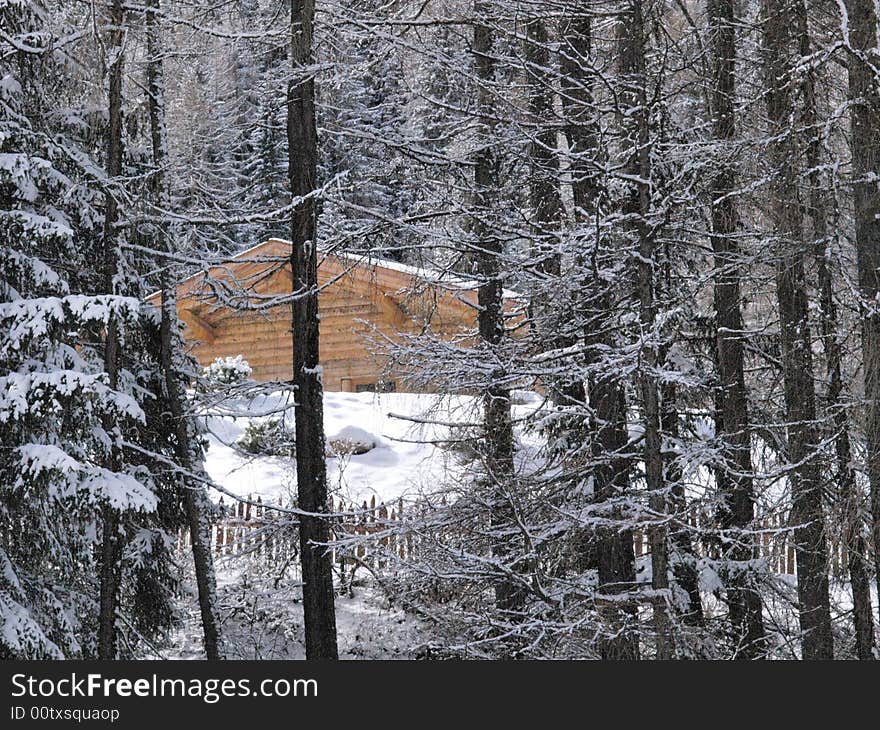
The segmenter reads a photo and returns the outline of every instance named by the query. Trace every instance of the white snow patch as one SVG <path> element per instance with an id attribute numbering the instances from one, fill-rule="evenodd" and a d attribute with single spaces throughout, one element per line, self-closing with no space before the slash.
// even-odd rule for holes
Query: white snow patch
<path id="1" fill-rule="evenodd" d="M 446 423 L 471 421 L 479 401 L 469 396 L 442 396 L 434 394 L 324 392 L 324 424 L 328 442 L 339 439 L 373 442 L 376 447 L 363 455 L 343 454 L 327 459 L 329 486 L 335 497 L 359 503 L 374 497 L 378 503 L 416 496 L 439 485 L 453 455 L 439 443 L 450 435 Z M 293 429 L 293 399 L 290 393 L 279 392 L 270 396 L 236 404 L 236 409 L 225 407 L 225 414 L 235 410 L 242 415 L 213 415 L 208 417 L 209 447 L 206 457 L 206 469 L 213 480 L 234 495 L 276 501 L 295 492 L 295 461 L 286 457 L 256 457 L 238 452 L 232 447 L 250 422 L 267 416 L 280 417 L 279 411 L 288 408 L 285 415 L 289 428 Z"/>

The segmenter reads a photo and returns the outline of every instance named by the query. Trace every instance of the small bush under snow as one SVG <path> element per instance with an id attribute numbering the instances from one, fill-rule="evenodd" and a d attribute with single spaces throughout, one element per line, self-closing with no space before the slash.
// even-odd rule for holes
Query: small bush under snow
<path id="1" fill-rule="evenodd" d="M 209 384 L 222 385 L 232 385 L 249 379 L 252 373 L 252 369 L 247 361 L 240 355 L 218 358 L 204 369 L 204 376 Z"/>
<path id="2" fill-rule="evenodd" d="M 257 455 L 280 456 L 292 456 L 295 452 L 295 438 L 293 432 L 289 430 L 282 419 L 275 418 L 265 420 L 249 422 L 243 434 L 237 442 L 238 447 L 251 454 Z"/>
<path id="3" fill-rule="evenodd" d="M 355 426 L 346 426 L 335 435 L 328 439 L 328 447 L 329 455 L 338 455 L 343 454 L 362 455 L 374 449 L 378 444 L 378 439 L 366 430 Z"/>

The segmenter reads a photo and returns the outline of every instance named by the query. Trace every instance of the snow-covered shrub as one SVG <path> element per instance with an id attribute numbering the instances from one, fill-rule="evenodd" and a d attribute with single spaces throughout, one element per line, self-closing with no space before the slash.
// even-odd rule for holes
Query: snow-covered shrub
<path id="1" fill-rule="evenodd" d="M 339 455 L 361 455 L 367 453 L 376 447 L 378 442 L 377 438 L 363 429 L 353 426 L 347 426 L 338 433 L 328 439 L 328 455 L 332 456 Z"/>
<path id="2" fill-rule="evenodd" d="M 208 384 L 218 386 L 231 385 L 239 383 L 249 379 L 252 373 L 252 369 L 247 361 L 240 355 L 217 358 L 209 365 L 204 368 L 204 376 Z"/>
<path id="3" fill-rule="evenodd" d="M 282 418 L 271 418 L 266 420 L 258 421 L 254 420 L 249 423 L 237 443 L 240 448 L 248 453 L 256 455 L 283 456 L 292 456 L 295 452 L 295 441 L 293 432 L 287 428 Z"/>

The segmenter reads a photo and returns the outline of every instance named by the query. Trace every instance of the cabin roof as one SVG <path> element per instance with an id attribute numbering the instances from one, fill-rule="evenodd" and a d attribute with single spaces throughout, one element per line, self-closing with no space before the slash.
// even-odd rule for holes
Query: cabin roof
<path id="1" fill-rule="evenodd" d="M 343 266 L 347 274 L 370 279 L 372 283 L 388 291 L 399 293 L 412 288 L 415 283 L 430 284 L 447 292 L 468 306 L 475 305 L 474 296 L 466 296 L 470 292 L 475 294 L 479 286 L 479 281 L 465 278 L 453 273 L 414 266 L 377 257 L 368 252 L 319 251 L 319 266 L 328 259 Z M 221 262 L 196 272 L 177 283 L 178 296 L 184 297 L 195 292 L 207 275 L 227 280 L 252 275 L 268 268 L 290 253 L 291 241 L 283 239 L 271 238 L 246 249 Z M 525 300 L 523 296 L 512 290 L 504 289 L 504 298 L 510 300 Z M 161 291 L 156 291 L 145 297 L 148 302 L 158 305 L 161 299 Z"/>

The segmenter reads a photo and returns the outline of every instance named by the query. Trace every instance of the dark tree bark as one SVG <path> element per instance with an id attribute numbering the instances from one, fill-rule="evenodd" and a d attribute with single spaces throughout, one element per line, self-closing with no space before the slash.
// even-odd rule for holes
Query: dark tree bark
<path id="1" fill-rule="evenodd" d="M 210 506 L 203 485 L 182 479 L 181 488 L 190 533 L 206 657 L 209 661 L 222 659 L 219 618 L 216 605 L 216 585 L 211 541 Z M 161 346 L 161 360 L 167 396 L 174 428 L 176 457 L 179 465 L 189 473 L 201 466 L 201 448 L 194 441 L 190 431 L 178 366 L 182 357 L 176 332 L 179 327 L 176 305 L 176 288 L 165 267 L 162 279 L 162 306 L 160 332 Z M 146 23 L 148 101 L 153 159 L 155 171 L 151 185 L 159 212 L 167 208 L 168 197 L 164 174 L 168 161 L 164 98 L 165 92 L 162 53 L 163 44 L 157 15 L 160 8 L 160 0 L 148 0 L 145 7 Z M 159 248 L 174 254 L 173 238 L 161 224 L 158 228 Z"/>
<path id="2" fill-rule="evenodd" d="M 503 252 L 503 245 L 486 218 L 493 213 L 493 191 L 498 190 L 498 164 L 494 136 L 492 84 L 494 80 L 493 32 L 488 22 L 488 5 L 480 0 L 474 0 L 473 54 L 477 91 L 478 138 L 473 160 L 474 168 L 473 229 L 478 239 L 475 264 L 480 280 L 478 291 L 478 325 L 479 337 L 489 351 L 499 347 L 506 337 L 504 318 L 502 273 L 499 259 Z M 504 372 L 500 368 L 493 373 L 483 396 L 484 422 L 483 426 L 484 462 L 492 502 L 493 554 L 503 560 L 514 556 L 510 538 L 501 536 L 512 524 L 511 487 L 514 473 L 513 456 L 514 441 L 510 410 L 511 405 L 509 389 L 503 384 Z M 501 611 L 515 612 L 524 604 L 525 590 L 518 581 L 506 577 L 498 580 L 495 586 L 496 605 Z"/>
<path id="3" fill-rule="evenodd" d="M 830 427 L 835 447 L 836 496 L 840 505 L 840 513 L 844 524 L 843 541 L 846 548 L 853 601 L 853 614 L 857 654 L 860 660 L 873 660 L 873 621 L 870 592 L 870 578 L 866 563 L 867 549 L 859 507 L 849 431 L 850 424 L 843 398 L 842 355 L 838 327 L 837 305 L 834 295 L 831 220 L 831 212 L 834 207 L 829 187 L 820 172 L 823 157 L 819 134 L 820 117 L 816 89 L 816 70 L 811 68 L 805 72 L 802 85 L 804 127 L 811 133 L 807 149 L 807 166 L 809 170 L 810 195 L 807 210 L 813 229 L 820 309 L 820 324 L 826 363 L 826 410 L 831 416 Z M 798 0 L 797 10 L 801 57 L 807 57 L 812 53 L 811 34 L 808 22 L 808 8 L 805 0 Z"/>
<path id="4" fill-rule="evenodd" d="M 559 317 L 561 308 L 556 293 L 564 289 L 560 280 L 562 268 L 562 257 L 558 237 L 564 223 L 564 208 L 561 195 L 559 154 L 557 148 L 557 128 L 552 122 L 555 118 L 553 107 L 553 81 L 550 71 L 550 54 L 546 26 L 541 18 L 531 18 L 526 22 L 524 47 L 525 71 L 529 102 L 529 117 L 526 122 L 530 138 L 529 151 L 530 173 L 528 183 L 532 233 L 531 248 L 535 271 L 539 276 L 538 289 L 531 302 L 530 310 L 536 326 L 535 333 L 541 340 L 541 346 L 550 350 L 570 346 L 578 340 Z M 553 401 L 560 407 L 576 407 L 584 402 L 583 382 L 562 376 L 548 383 Z"/>
<path id="5" fill-rule="evenodd" d="M 561 42 L 560 57 L 562 103 L 565 114 L 565 131 L 569 147 L 570 174 L 572 179 L 572 189 L 577 219 L 587 221 L 596 213 L 599 194 L 599 173 L 597 164 L 600 160 L 600 149 L 597 129 L 594 117 L 594 75 L 590 70 L 592 47 L 592 20 L 586 9 L 574 7 L 567 14 L 560 27 Z"/>
<path id="6" fill-rule="evenodd" d="M 738 657 L 753 658 L 762 654 L 765 640 L 760 596 L 748 572 L 741 569 L 757 556 L 754 537 L 748 532 L 754 520 L 754 491 L 752 477 L 751 434 L 744 377 L 742 302 L 741 293 L 741 254 L 737 243 L 738 215 L 735 192 L 736 176 L 733 164 L 727 161 L 728 151 L 721 151 L 725 158 L 719 165 L 713 182 L 711 210 L 716 344 L 719 385 L 720 436 L 723 446 L 721 528 L 730 539 L 726 558 L 736 566 L 730 579 L 727 594 L 730 616 L 734 631 Z M 736 44 L 734 0 L 708 0 L 707 9 L 710 24 L 713 77 L 711 108 L 714 137 L 723 145 L 735 142 Z"/>
<path id="7" fill-rule="evenodd" d="M 327 513 L 327 494 L 322 382 L 319 361 L 319 335 L 316 224 L 316 209 L 313 194 L 316 186 L 317 142 L 313 64 L 313 45 L 314 0 L 291 0 L 291 49 L 293 75 L 288 87 L 288 111 L 289 177 L 292 197 L 301 199 L 293 211 L 291 264 L 294 292 L 299 294 L 292 303 L 293 367 L 293 382 L 296 397 L 295 414 L 295 432 L 299 519 L 306 649 L 307 659 L 338 659 L 331 557 L 326 546 L 331 536 Z"/>
<path id="8" fill-rule="evenodd" d="M 637 608 L 633 602 L 620 603 L 614 596 L 633 591 L 636 587 L 634 547 L 632 530 L 608 527 L 597 530 L 598 591 L 601 596 L 609 596 L 608 606 L 602 606 L 611 629 L 608 636 L 602 637 L 599 646 L 602 658 L 608 660 L 638 660 L 640 655 L 638 634 L 634 627 Z M 592 427 L 595 431 L 593 453 L 596 464 L 594 471 L 597 503 L 605 503 L 618 499 L 628 491 L 631 466 L 628 452 L 629 446 L 625 425 L 626 403 L 623 389 L 616 380 L 597 379 L 590 386 L 590 402 L 596 414 Z M 606 518 L 615 519 L 620 518 L 620 509 L 613 508 Z"/>
<path id="9" fill-rule="evenodd" d="M 122 542 L 120 516 L 116 510 L 106 505 L 103 510 L 98 635 L 98 657 L 104 661 L 116 658 L 116 619 L 121 576 Z M 108 17 L 109 29 L 107 42 L 109 65 L 108 120 L 106 172 L 111 181 L 117 180 L 122 173 L 122 86 L 124 59 L 124 34 L 125 12 L 122 0 L 113 0 Z M 118 252 L 116 226 L 118 218 L 118 206 L 111 183 L 106 196 L 103 236 L 104 244 L 103 258 L 104 292 L 115 293 L 118 264 Z M 112 316 L 108 321 L 105 339 L 104 368 L 108 375 L 108 385 L 115 389 L 118 384 L 118 361 L 119 357 L 118 324 Z M 113 455 L 108 468 L 119 469 L 118 456 Z"/>
<path id="10" fill-rule="evenodd" d="M 877 82 L 880 66 L 877 44 L 877 23 L 876 6 L 872 0 L 846 0 L 849 34 L 848 72 L 850 108 L 850 136 L 851 142 L 856 246 L 859 284 L 862 301 L 862 344 L 865 398 L 868 404 L 865 427 L 873 538 L 875 579 L 880 589 L 880 309 L 878 305 L 880 290 L 880 192 L 875 177 L 880 169 L 880 89 Z"/>
<path id="11" fill-rule="evenodd" d="M 561 259 L 557 244 L 558 240 L 556 233 L 559 229 L 563 213 L 559 176 L 559 160 L 557 152 L 556 127 L 548 122 L 554 118 L 552 80 L 549 75 L 550 63 L 547 32 L 544 22 L 537 17 L 526 22 L 525 58 L 529 100 L 530 155 L 531 173 L 529 180 L 529 195 L 538 267 L 540 271 L 550 277 L 559 277 L 561 269 Z"/>
<path id="12" fill-rule="evenodd" d="M 555 293 L 561 289 L 559 278 L 562 270 L 562 257 L 559 245 L 559 232 L 562 228 L 564 212 L 561 195 L 559 157 L 557 150 L 557 131 L 553 123 L 553 86 L 550 72 L 550 57 L 547 31 L 542 18 L 531 18 L 526 22 L 524 47 L 525 71 L 529 103 L 529 118 L 526 122 L 530 138 L 529 151 L 530 173 L 528 183 L 532 233 L 531 247 L 535 270 L 539 275 L 538 291 L 532 300 L 530 308 L 536 327 L 536 334 L 542 338 L 543 346 L 549 349 L 561 348 L 574 343 L 575 339 L 570 333 L 564 331 L 565 325 L 557 316 L 560 308 Z M 581 382 L 562 377 L 549 384 L 554 402 L 560 406 L 575 406 L 583 401 L 583 387 Z"/>
<path id="13" fill-rule="evenodd" d="M 685 520 L 687 505 L 682 470 L 676 463 L 674 450 L 668 447 L 663 453 L 665 482 L 670 485 L 670 506 L 675 517 L 675 526 L 668 537 L 673 550 L 671 562 L 672 574 L 678 587 L 687 595 L 688 605 L 681 615 L 683 622 L 693 627 L 703 626 L 704 621 L 697 566 L 697 556 L 694 550 L 689 527 Z M 671 444 L 677 443 L 680 436 L 678 389 L 674 383 L 664 383 L 661 388 L 661 429 Z M 663 292 L 667 297 L 673 294 L 672 261 L 667 250 L 663 263 Z M 664 347 L 663 361 L 668 357 L 668 347 Z"/>
<path id="14" fill-rule="evenodd" d="M 653 603 L 657 653 L 659 659 L 671 658 L 675 652 L 670 616 L 669 583 L 668 531 L 666 521 L 669 510 L 667 488 L 664 482 L 661 436 L 659 385 L 656 373 L 658 366 L 658 351 L 654 335 L 656 315 L 655 293 L 656 239 L 648 219 L 651 209 L 651 143 L 645 62 L 646 29 L 642 0 L 626 0 L 618 28 L 618 60 L 621 88 L 620 98 L 624 113 L 623 124 L 627 156 L 626 171 L 630 178 L 630 192 L 624 210 L 630 220 L 629 228 L 634 236 L 638 254 L 636 291 L 642 336 L 649 339 L 642 346 L 639 385 L 644 432 L 643 443 L 643 457 L 649 501 L 654 520 L 648 531 L 652 568 L 652 586 L 656 593 Z"/>
<path id="15" fill-rule="evenodd" d="M 560 26 L 562 44 L 560 54 L 562 101 L 565 114 L 576 221 L 587 225 L 599 209 L 600 189 L 597 172 L 600 150 L 593 115 L 593 75 L 589 72 L 592 31 L 591 16 L 574 8 Z M 635 629 L 636 605 L 612 598 L 635 589 L 635 562 L 632 530 L 608 528 L 596 529 L 594 539 L 584 540 L 585 559 L 592 558 L 593 550 L 588 548 L 594 543 L 600 594 L 611 598 L 603 608 L 609 628 L 608 636 L 601 638 L 599 649 L 603 659 L 639 659 L 638 635 Z M 620 511 L 612 503 L 629 490 L 630 461 L 626 423 L 626 401 L 623 387 L 616 377 L 601 376 L 590 379 L 588 398 L 593 415 L 591 423 L 596 502 L 612 504 L 607 517 L 613 520 L 621 518 Z M 611 344 L 608 332 L 613 307 L 611 295 L 603 289 L 596 300 L 597 313 L 589 309 L 590 304 L 585 301 L 583 314 L 587 320 L 595 322 L 594 332 L 584 333 L 587 346 L 601 348 Z M 594 263 L 598 256 L 599 241 L 594 241 L 592 255 Z M 585 282 L 585 287 L 605 284 L 594 277 L 593 282 Z"/>
<path id="16" fill-rule="evenodd" d="M 835 472 L 837 479 L 837 498 L 840 504 L 840 515 L 843 522 L 843 541 L 846 549 L 853 603 L 853 614 L 857 654 L 860 660 L 873 660 L 873 617 L 870 592 L 870 573 L 868 565 L 868 549 L 859 502 L 849 430 L 850 426 L 843 398 L 842 357 L 838 333 L 837 305 L 834 298 L 831 262 L 823 244 L 822 249 L 816 253 L 817 270 L 821 311 L 821 325 L 826 363 L 827 391 L 827 408 L 831 415 L 831 426 L 835 451 Z"/>
<path id="17" fill-rule="evenodd" d="M 789 477 L 792 498 L 791 519 L 795 532 L 798 590 L 803 658 L 808 659 L 833 659 L 833 645 L 830 610 L 825 522 L 817 457 L 816 403 L 804 262 L 805 252 L 796 171 L 793 162 L 797 157 L 790 125 L 794 108 L 791 85 L 793 60 L 791 19 L 796 10 L 790 0 L 764 0 L 764 55 L 767 110 L 771 137 L 769 156 L 772 177 L 771 221 L 778 246 L 776 257 L 776 287 L 780 329 L 788 442 Z"/>

